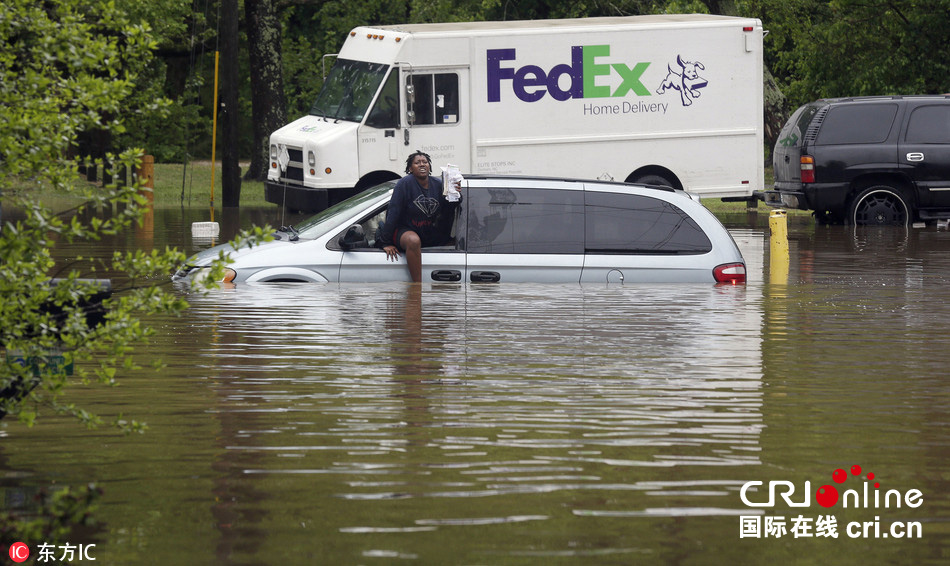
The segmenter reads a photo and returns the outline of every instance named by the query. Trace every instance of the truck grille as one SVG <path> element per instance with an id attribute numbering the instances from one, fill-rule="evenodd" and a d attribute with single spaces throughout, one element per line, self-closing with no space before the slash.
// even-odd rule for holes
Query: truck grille
<path id="1" fill-rule="evenodd" d="M 280 181 L 290 183 L 299 184 L 303 184 L 304 174 L 303 152 L 301 148 L 296 148 L 288 147 L 289 162 L 285 171 L 281 172 Z"/>

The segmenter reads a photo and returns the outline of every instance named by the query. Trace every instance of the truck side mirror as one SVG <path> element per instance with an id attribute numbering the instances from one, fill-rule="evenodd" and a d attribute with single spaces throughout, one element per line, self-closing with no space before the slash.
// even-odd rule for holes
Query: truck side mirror
<path id="1" fill-rule="evenodd" d="M 411 81 L 411 76 L 407 78 L 406 92 L 407 108 L 407 121 L 410 126 L 414 125 L 415 121 L 414 102 L 415 104 L 414 86 Z"/>
<path id="2" fill-rule="evenodd" d="M 342 236 L 338 239 L 339 246 L 344 250 L 349 250 L 362 245 L 367 245 L 366 239 L 362 225 L 359 224 L 355 224 L 350 226 Z"/>

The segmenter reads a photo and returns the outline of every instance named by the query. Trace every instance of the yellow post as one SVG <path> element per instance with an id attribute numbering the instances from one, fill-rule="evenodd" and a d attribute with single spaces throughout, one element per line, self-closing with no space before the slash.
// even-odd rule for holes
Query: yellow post
<path id="1" fill-rule="evenodd" d="M 215 55 L 214 82 L 213 109 L 212 153 L 211 154 L 211 183 L 210 204 L 213 218 L 214 202 L 215 172 L 216 129 L 218 109 L 218 79 L 219 57 L 219 52 L 216 50 Z"/>
<path id="2" fill-rule="evenodd" d="M 789 265 L 790 261 L 787 231 L 787 215 L 786 210 L 772 210 L 769 217 L 770 239 L 770 282 L 774 284 L 786 284 L 788 280 Z"/>
<path id="3" fill-rule="evenodd" d="M 143 155 L 139 166 L 136 171 L 135 174 L 140 183 L 141 194 L 147 199 L 147 207 L 136 230 L 136 237 L 142 242 L 145 249 L 151 249 L 153 240 L 154 228 L 154 157 L 151 155 Z"/>
<path id="4" fill-rule="evenodd" d="M 154 199 L 154 157 L 151 155 L 142 155 L 141 163 L 136 172 L 137 177 L 141 180 L 141 187 L 151 189 L 143 193 L 151 203 Z"/>

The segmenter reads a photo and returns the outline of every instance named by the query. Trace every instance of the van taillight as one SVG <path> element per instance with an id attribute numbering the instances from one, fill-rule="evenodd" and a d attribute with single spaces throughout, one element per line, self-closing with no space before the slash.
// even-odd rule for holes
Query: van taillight
<path id="1" fill-rule="evenodd" d="M 812 156 L 802 155 L 800 159 L 800 175 L 802 183 L 815 183 L 815 178 L 814 159 Z"/>
<path id="2" fill-rule="evenodd" d="M 746 266 L 742 263 L 730 263 L 717 266 L 713 271 L 714 278 L 717 283 L 723 283 L 740 284 L 746 282 Z"/>

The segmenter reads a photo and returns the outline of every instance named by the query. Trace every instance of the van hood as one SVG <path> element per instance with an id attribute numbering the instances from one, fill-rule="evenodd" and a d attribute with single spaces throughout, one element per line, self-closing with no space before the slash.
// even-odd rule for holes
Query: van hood
<path id="1" fill-rule="evenodd" d="M 239 256 L 243 259 L 253 255 L 266 254 L 271 252 L 275 249 L 281 248 L 291 244 L 287 241 L 275 240 L 258 244 L 252 247 L 247 245 L 236 248 L 229 243 L 221 244 L 199 252 L 188 259 L 186 265 L 193 267 L 206 267 L 219 257 L 220 253 L 222 252 L 234 259 Z"/>
<path id="2" fill-rule="evenodd" d="M 355 123 L 312 115 L 307 115 L 276 130 L 271 136 L 271 143 L 300 147 L 307 145 L 321 145 L 334 139 L 344 136 L 358 128 L 359 124 Z"/>

